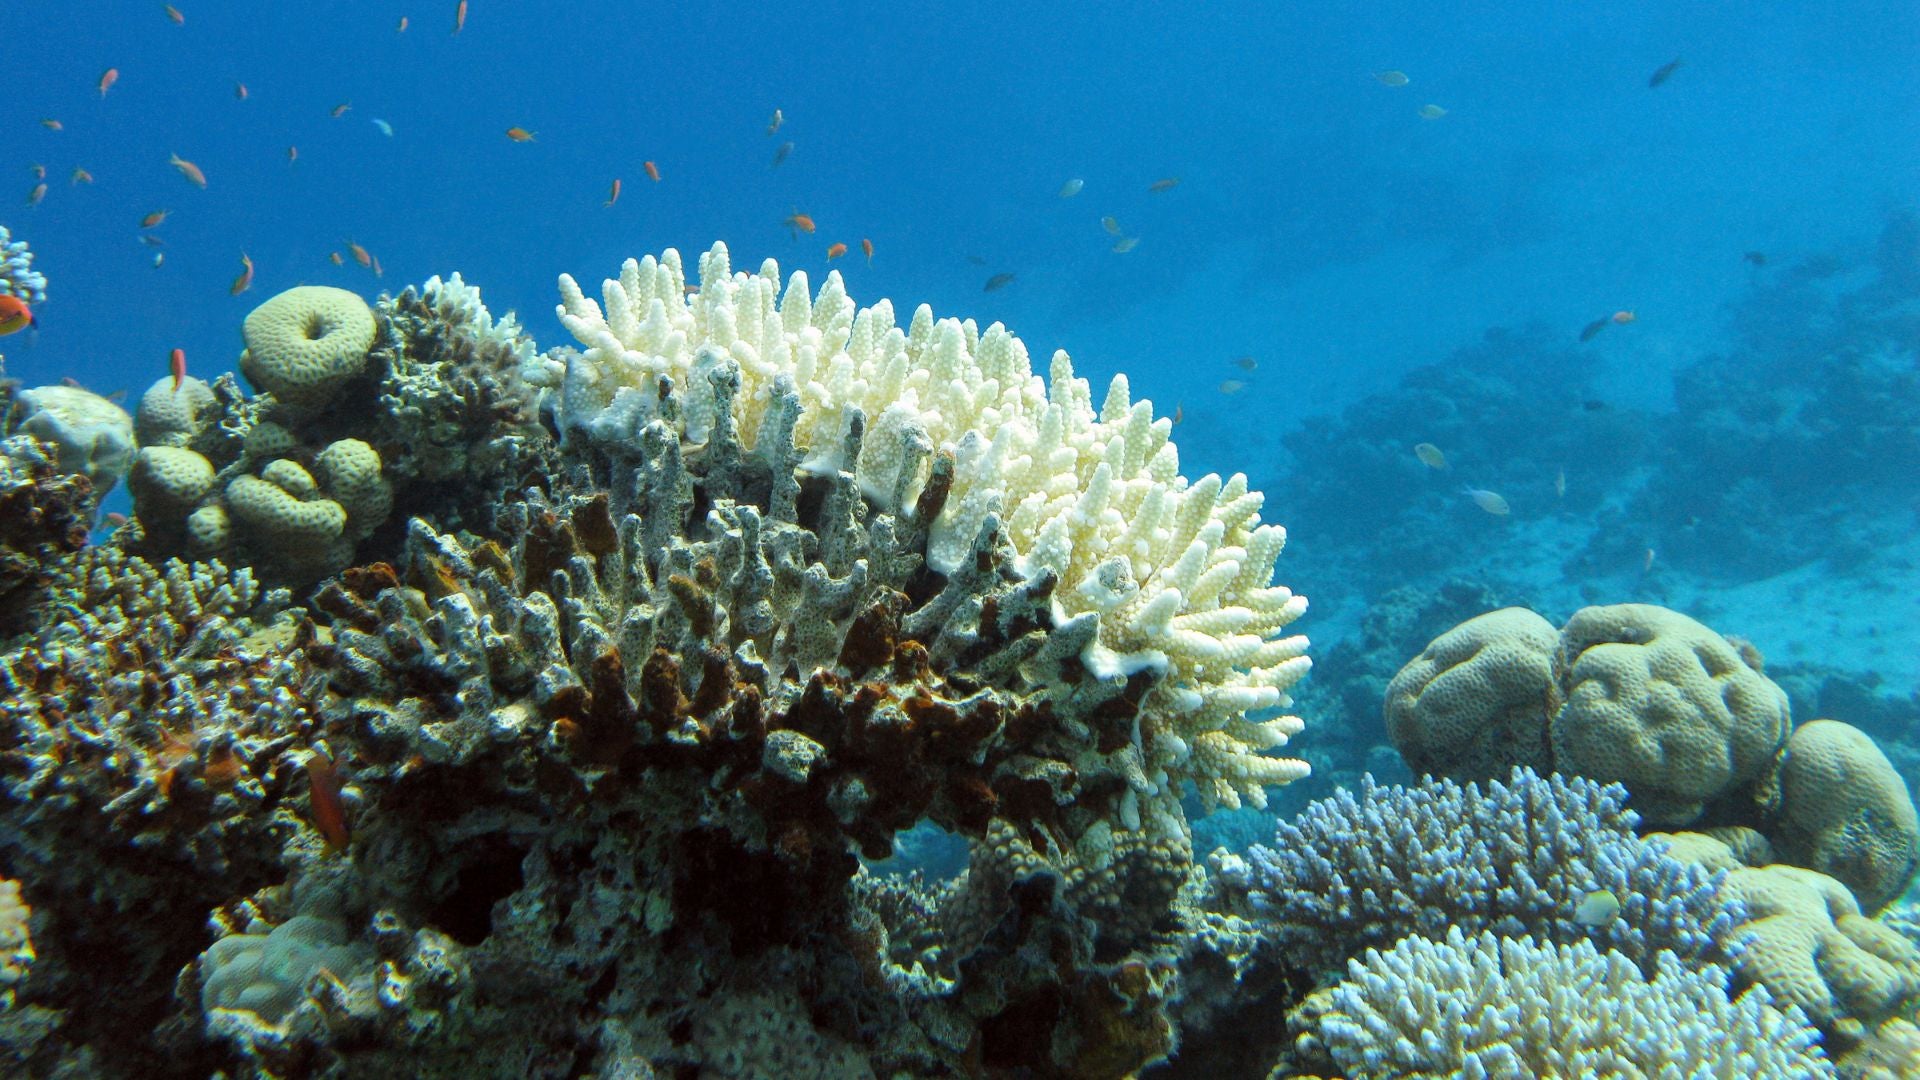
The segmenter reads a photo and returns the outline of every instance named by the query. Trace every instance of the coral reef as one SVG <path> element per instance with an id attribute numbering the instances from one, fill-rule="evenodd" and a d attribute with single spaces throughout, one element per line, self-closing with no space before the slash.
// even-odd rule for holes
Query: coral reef
<path id="1" fill-rule="evenodd" d="M 1452 928 L 1441 941 L 1411 937 L 1385 951 L 1369 950 L 1310 1021 L 1309 1036 L 1349 1078 L 1357 1079 L 1468 1076 L 1514 1079 L 1554 1076 L 1736 1076 L 1785 1080 L 1833 1076 L 1834 1069 L 1818 1045 L 1818 1033 L 1794 1012 L 1775 1009 L 1763 987 L 1729 998 L 1725 971 L 1714 964 L 1686 966 L 1670 953 L 1659 953 L 1652 973 L 1618 952 L 1602 952 L 1589 941 L 1551 945 Z"/>
<path id="2" fill-rule="evenodd" d="M 1304 639 L 1283 634 L 1305 603 L 1269 580 L 1284 537 L 1240 478 L 1181 478 L 1166 423 L 1116 381 L 1100 410 L 1063 355 L 1043 382 L 1006 331 L 920 315 L 902 332 L 885 304 L 855 313 L 836 274 L 815 297 L 797 274 L 781 298 L 776 268 L 734 275 L 717 247 L 689 293 L 674 255 L 629 265 L 603 321 L 567 284 L 568 320 L 588 348 L 538 355 L 510 319 L 496 323 L 458 277 L 380 301 L 367 345 L 355 304 L 337 301 L 354 333 L 318 360 L 284 339 L 321 315 L 303 294 L 248 320 L 249 396 L 234 379 L 163 381 L 143 395 L 127 545 L 53 554 L 22 638 L 0 660 L 5 746 L 0 856 L 55 917 L 28 991 L 53 1033 L 17 1040 L 43 1069 L 83 1061 L 103 1075 L 650 1076 L 653 1069 L 739 1076 L 996 1073 L 1119 1078 L 1173 1053 L 1183 1017 L 1223 1016 L 1258 937 L 1240 916 L 1208 910 L 1180 796 L 1190 781 L 1207 804 L 1255 804 L 1305 766 L 1265 754 L 1300 729 L 1284 693 L 1305 671 Z M 966 838 L 966 871 L 937 887 L 866 871 L 918 824 Z M 107 964 L 127 982 L 125 1016 L 153 1037 L 110 1037 L 79 996 Z"/>

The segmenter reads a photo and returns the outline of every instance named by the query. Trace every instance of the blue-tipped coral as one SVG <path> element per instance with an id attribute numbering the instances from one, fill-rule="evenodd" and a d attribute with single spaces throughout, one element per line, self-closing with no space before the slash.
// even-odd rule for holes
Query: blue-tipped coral
<path id="1" fill-rule="evenodd" d="M 1267 921 L 1269 935 L 1289 964 L 1322 978 L 1368 948 L 1385 948 L 1405 936 L 1441 939 L 1451 928 L 1567 942 L 1589 939 L 1647 965 L 1657 950 L 1671 950 L 1687 961 L 1722 957 L 1735 914 L 1714 898 L 1718 877 L 1667 855 L 1663 845 L 1637 838 L 1621 786 L 1515 769 L 1506 782 L 1464 785 L 1430 779 L 1415 788 L 1379 787 L 1368 777 L 1357 794 L 1345 790 L 1310 805 L 1296 821 L 1279 823 L 1273 848 L 1256 847 L 1244 861 L 1224 859 L 1223 888 L 1243 890 L 1250 907 Z M 1586 902 L 1604 892 L 1618 903 L 1604 906 Z"/>

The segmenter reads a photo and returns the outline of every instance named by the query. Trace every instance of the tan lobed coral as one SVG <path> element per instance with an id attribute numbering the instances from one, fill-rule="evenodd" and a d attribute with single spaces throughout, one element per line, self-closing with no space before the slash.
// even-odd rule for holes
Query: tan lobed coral
<path id="1" fill-rule="evenodd" d="M 328 286 L 299 286 L 277 294 L 253 310 L 242 325 L 247 348 L 240 359 L 241 370 L 255 387 L 290 405 L 306 408 L 322 406 L 366 368 L 368 352 L 374 343 L 377 327 L 371 308 L 356 293 Z"/>
<path id="2" fill-rule="evenodd" d="M 1709 801 L 1752 784 L 1770 769 L 1790 726 L 1787 696 L 1726 639 L 1686 615 L 1653 605 L 1623 604 L 1580 609 L 1564 626 L 1554 668 L 1562 703 L 1551 722 L 1556 768 L 1630 786 L 1635 810 L 1655 824 L 1685 824 L 1697 818 Z"/>
<path id="3" fill-rule="evenodd" d="M 1265 805 L 1264 787 L 1305 776 L 1304 762 L 1261 756 L 1301 730 L 1297 717 L 1254 719 L 1249 715 L 1290 705 L 1286 690 L 1306 672 L 1305 638 L 1281 634 L 1305 609 L 1305 600 L 1270 582 L 1286 532 L 1258 520 L 1263 498 L 1240 476 L 1189 481 L 1180 474 L 1168 419 L 1154 419 L 1150 402 L 1132 403 L 1125 377 L 1115 378 L 1099 408 L 1064 352 L 1054 354 L 1048 381 L 1033 375 L 1025 347 L 1002 326 L 935 318 L 924 305 L 902 329 L 889 302 L 857 310 L 835 272 L 813 296 L 804 273 L 793 274 L 782 297 L 778 266 L 769 260 L 755 273 L 733 273 L 723 244 L 701 258 L 699 288 L 689 290 L 677 252 L 627 263 L 595 304 L 568 275 L 561 278 L 560 318 L 586 351 L 544 355 L 527 365 L 526 380 L 549 389 L 548 405 L 564 438 L 602 444 L 630 441 L 660 410 L 663 379 L 687 387 L 686 439 L 699 446 L 722 419 L 708 388 L 721 365 L 737 366 L 739 391 L 725 407 L 744 449 L 751 450 L 786 382 L 800 403 L 790 431 L 810 473 L 847 469 L 879 511 L 912 511 L 945 457 L 953 462 L 946 496 L 928 529 L 927 565 L 945 575 L 959 571 L 985 521 L 998 520 L 1024 571 L 1058 576 L 1051 602 L 1063 620 L 1094 615 L 1097 633 L 1079 660 L 1103 677 L 1162 671 L 1140 717 L 1141 771 L 1131 784 L 1144 797 L 1193 779 L 1206 806 Z M 843 460 L 855 424 L 868 430 L 853 460 Z"/>
<path id="4" fill-rule="evenodd" d="M 1779 773 L 1780 802 L 1770 838 L 1782 861 L 1828 874 L 1847 884 L 1866 911 L 1877 910 L 1900 896 L 1912 880 L 1920 853 L 1920 826 L 1906 782 L 1871 738 L 1856 728 L 1834 720 L 1817 719 L 1797 727 L 1788 740 Z"/>
<path id="5" fill-rule="evenodd" d="M 1504 778 L 1515 766 L 1525 766 L 1544 774 L 1553 771 L 1544 718 L 1549 712 L 1553 657 L 1560 637 L 1544 618 L 1525 608 L 1509 607 L 1474 617 L 1443 633 L 1397 673 L 1387 687 L 1385 712 L 1388 734 L 1415 775 L 1430 774 L 1463 781 Z"/>
<path id="6" fill-rule="evenodd" d="M 1852 893 L 1840 881 L 1815 871 L 1788 865 L 1750 866 L 1722 840 L 1698 833 L 1653 834 L 1671 841 L 1672 854 L 1727 871 L 1718 893 L 1723 900 L 1743 906 L 1747 919 L 1734 932 L 1744 942 L 1735 964 L 1743 975 L 1767 986 L 1777 1000 L 1797 1005 L 1821 1027 L 1830 1027 L 1842 1019 L 1876 1023 L 1920 1001 L 1920 949 L 1891 927 L 1863 914 Z"/>

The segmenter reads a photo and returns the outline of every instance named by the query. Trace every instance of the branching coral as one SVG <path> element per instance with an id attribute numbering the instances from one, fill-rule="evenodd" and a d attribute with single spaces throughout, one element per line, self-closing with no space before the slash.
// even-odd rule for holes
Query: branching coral
<path id="1" fill-rule="evenodd" d="M 1348 979 L 1333 990 L 1329 1009 L 1314 1018 L 1317 1035 L 1345 1075 L 1358 1080 L 1391 1080 L 1467 1076 L 1519 1080 L 1537 1077 L 1736 1076 L 1778 1080 L 1807 1080 L 1834 1075 L 1813 1030 L 1795 1010 L 1776 1010 L 1764 989 L 1754 988 L 1730 1000 L 1725 970 L 1714 964 L 1686 966 L 1671 953 L 1658 953 L 1649 972 L 1619 952 L 1601 952 L 1589 941 L 1554 946 L 1452 928 L 1441 941 L 1410 937 L 1385 952 L 1374 950 L 1350 965 Z"/>
<path id="2" fill-rule="evenodd" d="M 1348 959 L 1410 935 L 1439 939 L 1451 928 L 1564 942 L 1590 939 L 1646 964 L 1656 950 L 1671 950 L 1688 959 L 1723 956 L 1735 916 L 1714 897 L 1715 876 L 1667 856 L 1664 845 L 1638 840 L 1622 787 L 1555 775 L 1546 780 L 1517 768 L 1505 783 L 1467 784 L 1429 780 L 1414 788 L 1379 788 L 1367 777 L 1358 795 L 1344 791 L 1310 805 L 1295 821 L 1279 823 L 1273 848 L 1255 848 L 1224 884 L 1245 893 L 1287 962 L 1319 976 L 1340 970 Z M 1618 914 L 1596 925 L 1576 917 L 1576 909 L 1588 895 L 1604 889 L 1620 902 Z"/>
<path id="3" fill-rule="evenodd" d="M 888 302 L 857 311 L 836 272 L 811 296 L 805 274 L 793 274 L 782 297 L 777 266 L 769 260 L 754 274 L 732 272 L 725 247 L 718 244 L 701 259 L 699 288 L 689 290 L 677 252 L 628 264 L 603 288 L 604 309 L 563 275 L 560 317 L 586 351 L 546 356 L 528 367 L 528 381 L 552 389 L 550 408 L 564 437 L 602 444 L 632 441 L 660 410 L 663 380 L 688 387 L 686 437 L 697 446 L 723 421 L 739 430 L 742 451 L 751 451 L 790 387 L 799 409 L 780 427 L 805 454 L 804 469 L 822 475 L 846 468 L 879 511 L 901 515 L 927 531 L 926 565 L 943 575 L 958 572 L 989 517 L 999 522 L 1024 574 L 1050 572 L 1060 583 L 1049 598 L 1061 622 L 1093 614 L 1098 633 L 1077 659 L 1099 675 L 1154 671 L 1156 688 L 1141 710 L 1140 746 L 1148 794 L 1192 778 L 1207 805 L 1265 804 L 1263 787 L 1304 776 L 1304 763 L 1258 756 L 1300 730 L 1298 718 L 1250 719 L 1247 714 L 1289 705 L 1286 690 L 1306 672 L 1305 639 L 1280 633 L 1305 610 L 1305 600 L 1270 582 L 1285 530 L 1258 521 L 1262 498 L 1239 476 L 1189 482 L 1180 475 L 1168 419 L 1154 420 L 1150 402 L 1132 403 L 1125 377 L 1115 379 L 1099 409 L 1064 353 L 1055 353 L 1048 382 L 1032 374 L 1025 347 L 1001 326 L 935 319 L 924 305 L 902 330 Z M 707 388 L 721 365 L 737 366 L 738 391 L 719 409 Z M 947 489 L 930 521 L 913 516 L 917 500 L 936 482 Z"/>

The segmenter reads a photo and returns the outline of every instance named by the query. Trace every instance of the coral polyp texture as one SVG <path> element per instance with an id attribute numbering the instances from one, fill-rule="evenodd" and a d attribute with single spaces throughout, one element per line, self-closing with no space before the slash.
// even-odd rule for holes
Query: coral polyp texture
<path id="1" fill-rule="evenodd" d="M 14 239 L 6 226 L 0 226 L 0 295 L 16 296 L 30 304 L 38 304 L 46 299 L 46 277 L 32 268 L 33 254 L 25 241 Z"/>
<path id="2" fill-rule="evenodd" d="M 690 290 L 677 252 L 627 263 L 595 304 L 571 277 L 562 277 L 560 319 L 585 350 L 541 357 L 527 368 L 527 381 L 550 388 L 552 413 L 564 438 L 602 444 L 630 442 L 660 411 L 662 381 L 686 387 L 685 441 L 698 447 L 721 423 L 734 426 L 742 453 L 756 451 L 763 433 L 789 437 L 802 454 L 801 471 L 822 475 L 847 470 L 876 512 L 901 516 L 926 530 L 925 563 L 941 575 L 960 571 L 990 518 L 1004 535 L 1016 574 L 1055 581 L 1047 603 L 1062 624 L 1083 618 L 1095 633 L 1077 658 L 1098 679 L 1152 678 L 1137 730 L 1126 735 L 1137 758 L 1130 784 L 1144 796 L 1192 778 L 1207 806 L 1265 805 L 1264 787 L 1305 776 L 1304 762 L 1261 756 L 1301 730 L 1297 717 L 1249 718 L 1291 704 L 1286 692 L 1306 671 L 1305 639 L 1281 633 L 1305 610 L 1305 600 L 1270 580 L 1286 531 L 1259 518 L 1263 498 L 1240 477 L 1181 477 L 1169 419 L 1154 419 L 1150 402 L 1132 403 L 1125 377 L 1116 377 L 1098 408 L 1064 352 L 1054 354 L 1047 381 L 1033 374 L 1024 345 L 1003 327 L 935 317 L 922 305 L 902 329 L 889 302 L 858 310 L 834 272 L 815 296 L 799 272 L 782 288 L 776 264 L 735 274 L 722 244 L 701 258 L 699 286 Z M 712 375 L 726 365 L 739 389 L 720 404 Z M 919 520 L 919 504 L 931 489 L 940 495 L 927 520 Z"/>

